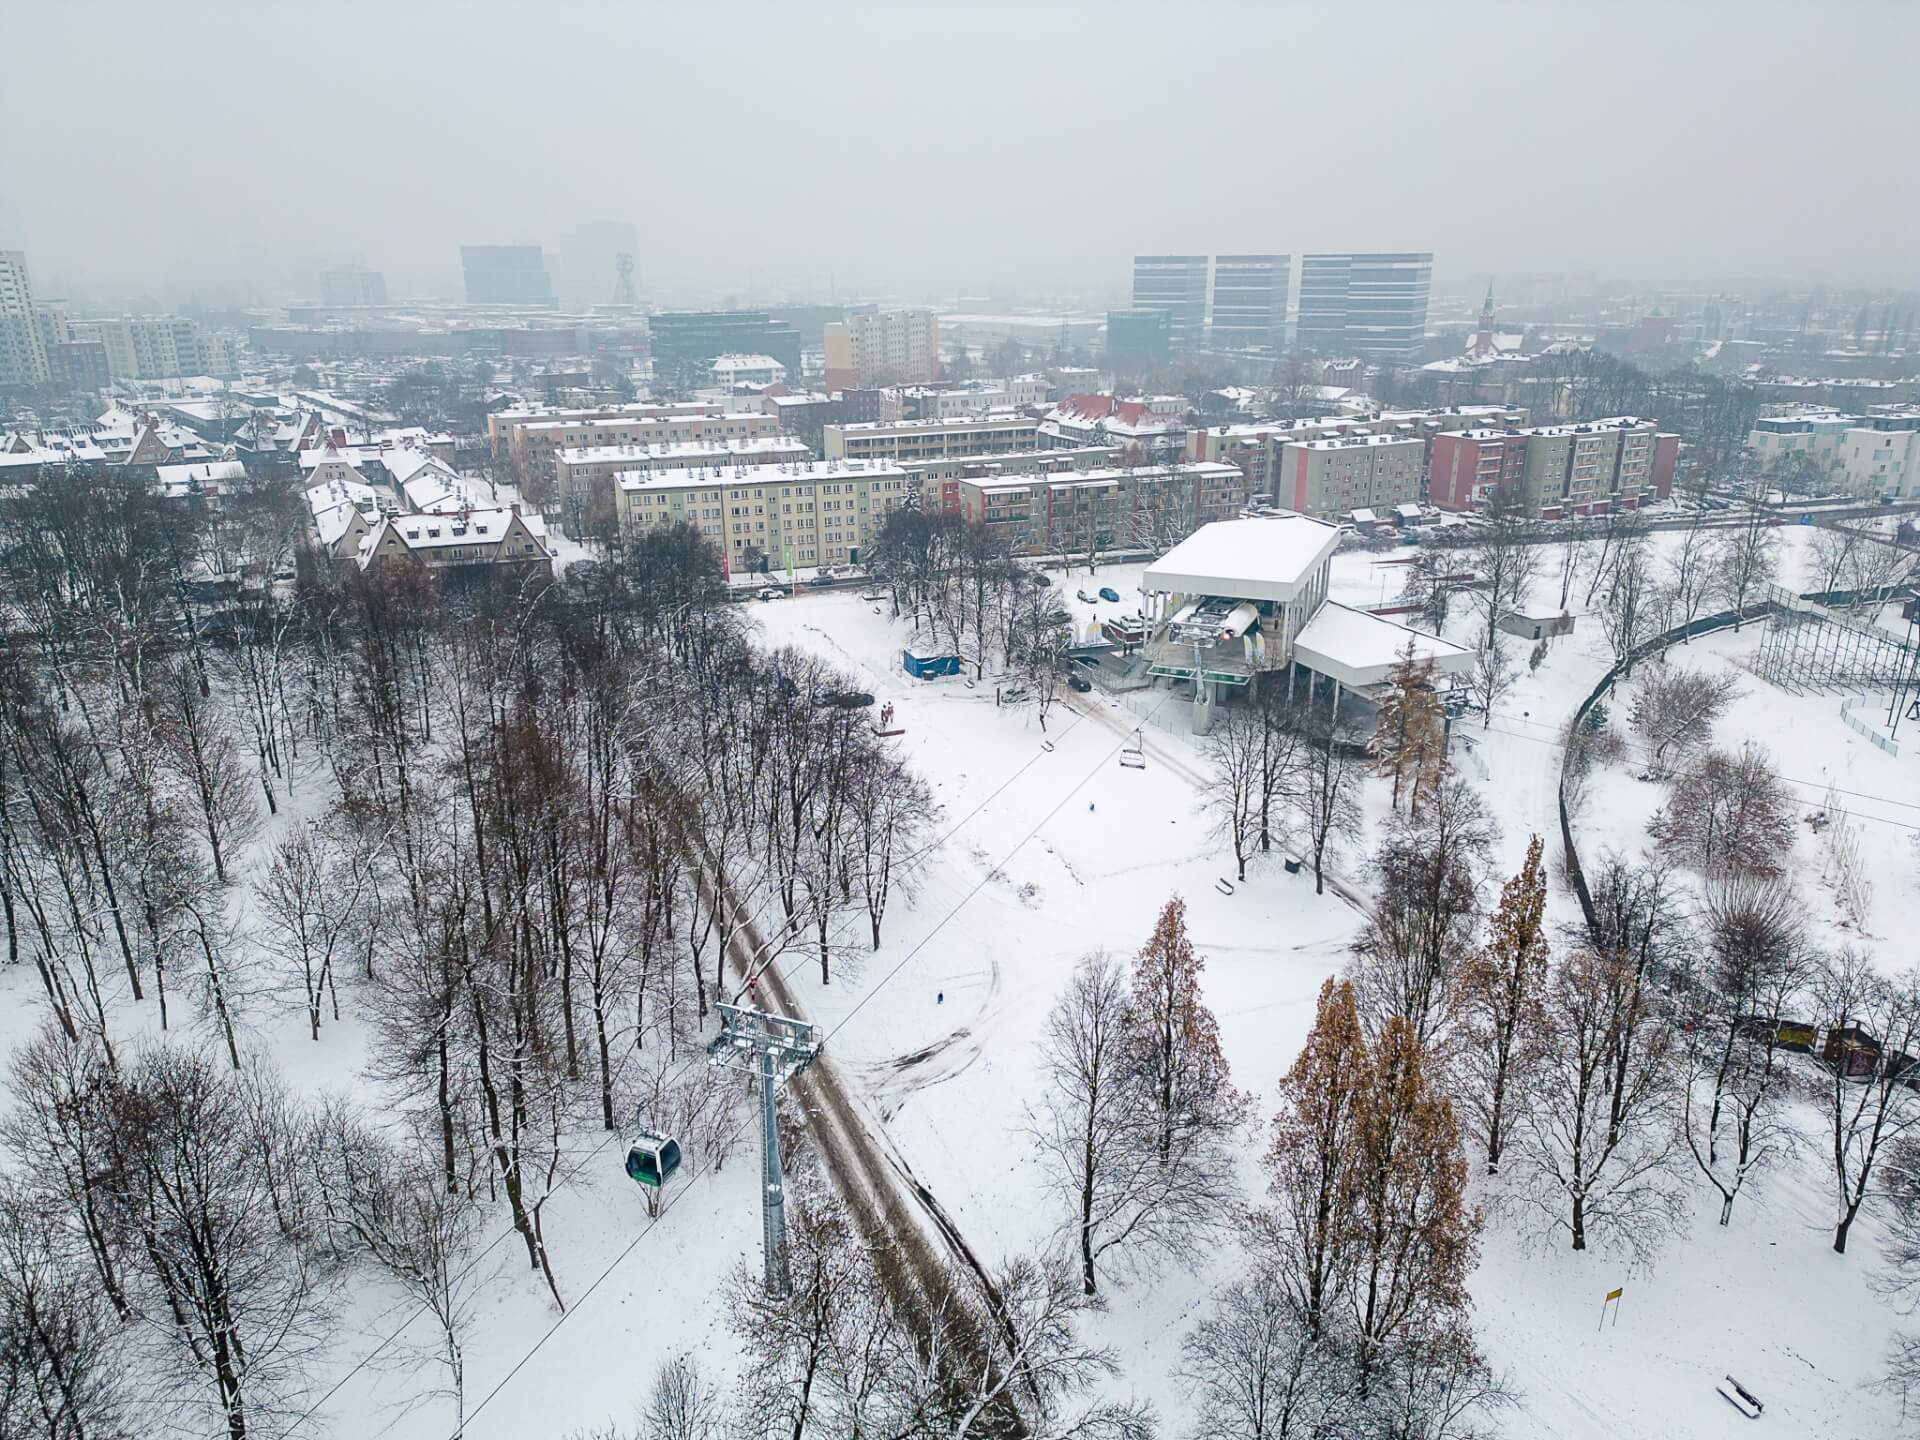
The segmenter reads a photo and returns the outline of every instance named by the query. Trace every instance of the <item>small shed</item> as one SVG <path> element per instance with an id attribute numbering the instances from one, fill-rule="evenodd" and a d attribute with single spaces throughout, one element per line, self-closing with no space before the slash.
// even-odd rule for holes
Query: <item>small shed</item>
<path id="1" fill-rule="evenodd" d="M 938 651 L 908 648 L 903 650 L 903 668 L 907 674 L 920 679 L 960 674 L 960 661 L 957 655 Z"/>

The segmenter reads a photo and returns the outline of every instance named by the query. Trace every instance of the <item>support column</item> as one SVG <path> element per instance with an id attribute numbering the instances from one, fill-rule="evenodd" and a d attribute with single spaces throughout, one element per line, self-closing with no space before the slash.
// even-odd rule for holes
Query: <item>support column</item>
<path id="1" fill-rule="evenodd" d="M 763 1246 L 765 1287 L 771 1297 L 786 1297 L 790 1292 L 784 1221 L 784 1193 L 777 1122 L 776 1100 L 779 1078 L 774 1050 L 769 1046 L 760 1049 L 760 1063 L 763 1133 Z"/>

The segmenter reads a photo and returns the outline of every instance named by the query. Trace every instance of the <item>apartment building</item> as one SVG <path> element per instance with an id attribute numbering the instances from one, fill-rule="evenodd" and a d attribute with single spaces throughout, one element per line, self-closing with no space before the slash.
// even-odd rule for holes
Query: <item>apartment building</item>
<path id="1" fill-rule="evenodd" d="M 465 245 L 460 247 L 466 300 L 469 305 L 499 305 L 551 307 L 556 303 L 543 252 L 539 246 L 515 245 Z"/>
<path id="2" fill-rule="evenodd" d="M 1034 450 L 936 460 L 903 462 L 903 467 L 914 481 L 923 507 L 931 513 L 961 514 L 960 481 L 990 482 L 1031 474 L 1060 474 L 1073 471 L 1116 467 L 1123 457 L 1119 445 L 1101 445 L 1068 450 Z"/>
<path id="3" fill-rule="evenodd" d="M 521 515 L 514 506 L 443 514 L 407 514 L 387 516 L 371 524 L 357 544 L 352 558 L 362 571 L 410 564 L 436 574 L 464 571 L 474 567 L 503 567 L 518 572 L 551 571 L 552 557 L 539 519 Z"/>
<path id="4" fill-rule="evenodd" d="M 604 419 L 532 420 L 515 427 L 510 443 L 515 451 L 516 473 L 531 491 L 539 492 L 557 481 L 557 456 L 564 451 L 624 446 L 651 446 L 694 443 L 716 443 L 774 436 L 779 433 L 779 418 L 757 411 L 728 411 L 716 405 L 696 414 L 629 415 Z"/>
<path id="5" fill-rule="evenodd" d="M 1050 409 L 1041 426 L 1041 443 L 1055 448 L 1075 448 L 1091 444 L 1112 442 L 1137 444 L 1147 453 L 1158 456 L 1164 447 L 1184 444 L 1186 400 L 1177 396 L 1148 396 L 1138 400 L 1123 400 L 1109 394 L 1073 394 Z"/>
<path id="6" fill-rule="evenodd" d="M 46 383 L 50 377 L 49 357 L 35 309 L 25 253 L 20 251 L 0 251 L 0 385 L 24 387 Z"/>
<path id="7" fill-rule="evenodd" d="M 943 459 L 1032 450 L 1040 447 L 1040 422 L 1026 416 L 991 414 L 943 420 L 828 424 L 823 429 L 823 446 L 827 460 L 871 459 L 888 456 L 902 461 Z"/>
<path id="8" fill-rule="evenodd" d="M 1308 254 L 1302 259 L 1296 344 L 1302 349 L 1325 355 L 1352 355 L 1371 360 L 1408 361 L 1417 358 L 1424 339 L 1433 259 L 1432 252 Z"/>
<path id="9" fill-rule="evenodd" d="M 238 376 L 238 351 L 230 339 L 210 333 L 189 318 L 178 316 L 121 317 L 117 319 L 76 323 L 71 327 L 75 339 L 101 341 L 113 380 L 142 380 L 204 375 L 229 378 Z"/>
<path id="10" fill-rule="evenodd" d="M 899 464 L 883 459 L 868 461 L 822 461 L 716 474 L 709 470 L 677 469 L 620 473 L 614 482 L 618 533 L 629 539 L 656 528 L 683 523 L 693 525 L 719 549 L 729 574 L 751 572 L 763 558 L 772 570 L 859 562 L 891 511 L 907 503 L 914 482 Z"/>
<path id="11" fill-rule="evenodd" d="M 1168 346 L 1175 355 L 1198 348 L 1205 338 L 1209 269 L 1208 255 L 1139 255 L 1133 261 L 1132 310 L 1163 310 L 1169 315 Z"/>
<path id="12" fill-rule="evenodd" d="M 1386 434 L 1360 434 L 1334 438 L 1286 441 L 1277 460 L 1278 503 L 1295 511 L 1323 520 L 1337 518 L 1359 508 L 1386 509 L 1398 504 L 1420 502 L 1425 489 L 1426 439 Z"/>
<path id="13" fill-rule="evenodd" d="M 893 384 L 922 384 L 937 380 L 940 373 L 938 319 L 932 308 L 918 307 L 857 314 L 824 325 L 825 388 L 829 391 Z"/>
<path id="14" fill-rule="evenodd" d="M 1485 508 L 1496 489 L 1517 494 L 1526 474 L 1527 436 L 1520 431 L 1501 428 L 1478 428 L 1435 435 L 1428 450 L 1428 499 L 1437 507 L 1458 512 Z"/>
<path id="15" fill-rule="evenodd" d="M 1013 554 L 1082 553 L 1119 548 L 1166 549 L 1209 521 L 1237 516 L 1246 501 L 1243 477 L 1235 466 L 1206 462 L 1184 462 L 1168 466 L 1108 467 L 1021 476 L 963 478 L 956 481 L 960 514 L 1003 539 Z"/>
<path id="16" fill-rule="evenodd" d="M 534 424 L 559 421 L 634 420 L 679 416 L 718 415 L 728 407 L 714 400 L 663 403 L 640 402 L 584 407 L 563 407 L 537 404 L 491 412 L 486 419 L 490 447 L 495 459 L 509 459 L 519 471 L 525 471 L 525 437 L 519 432 Z"/>
<path id="17" fill-rule="evenodd" d="M 601 514 L 611 505 L 614 477 L 620 473 L 676 469 L 697 470 L 744 469 L 770 465 L 805 463 L 812 453 L 799 439 L 774 433 L 748 437 L 581 447 L 561 450 L 555 453 L 552 503 L 569 519 Z"/>
<path id="18" fill-rule="evenodd" d="M 1808 479 L 1856 496 L 1894 499 L 1920 496 L 1920 407 L 1887 405 L 1870 407 L 1865 415 L 1816 406 L 1797 406 L 1785 413 L 1757 418 L 1745 446 L 1763 470 L 1772 471 L 1797 459 Z"/>
<path id="19" fill-rule="evenodd" d="M 1190 431 L 1186 438 L 1186 458 L 1237 464 L 1247 476 L 1249 495 L 1287 504 L 1280 492 L 1279 467 L 1281 447 L 1291 441 L 1330 439 L 1363 434 L 1384 434 L 1430 441 L 1439 434 L 1475 428 L 1508 428 L 1526 425 L 1529 413 L 1522 407 L 1483 405 L 1359 414 L 1217 427 Z"/>

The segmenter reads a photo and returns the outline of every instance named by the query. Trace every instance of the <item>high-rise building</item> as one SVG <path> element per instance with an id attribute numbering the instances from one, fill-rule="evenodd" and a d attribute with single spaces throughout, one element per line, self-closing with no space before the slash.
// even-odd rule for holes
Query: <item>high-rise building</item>
<path id="1" fill-rule="evenodd" d="M 1166 363 L 1170 348 L 1170 314 L 1162 309 L 1134 309 L 1107 312 L 1106 356 L 1109 366 L 1138 367 Z"/>
<path id="2" fill-rule="evenodd" d="M 323 304 L 330 308 L 384 305 L 387 297 L 383 273 L 354 263 L 322 271 L 321 278 Z"/>
<path id="3" fill-rule="evenodd" d="M 1169 345 L 1175 354 L 1198 348 L 1205 336 L 1209 262 L 1206 255 L 1143 255 L 1134 259 L 1132 304 L 1134 309 L 1161 309 L 1169 312 Z"/>
<path id="4" fill-rule="evenodd" d="M 765 311 L 664 311 L 649 317 L 650 348 L 656 377 L 688 376 L 704 384 L 711 361 L 726 353 L 765 354 L 784 365 L 789 376 L 797 377 L 802 373 L 800 336 L 793 326 L 772 320 Z"/>
<path id="5" fill-rule="evenodd" d="M 1216 347 L 1235 349 L 1279 348 L 1284 342 L 1286 307 L 1291 275 L 1291 256 L 1284 254 L 1222 255 L 1215 257 L 1211 314 L 1210 343 Z"/>
<path id="6" fill-rule="evenodd" d="M 1410 360 L 1417 356 L 1424 337 L 1432 266 L 1432 252 L 1314 254 L 1302 256 L 1297 341 L 1300 348 L 1328 355 L 1354 355 L 1377 360 Z"/>
<path id="7" fill-rule="evenodd" d="M 25 254 L 20 251 L 0 251 L 0 385 L 27 386 L 45 383 L 49 378 L 48 356 L 39 323 L 36 317 Z"/>
<path id="8" fill-rule="evenodd" d="M 825 387 L 830 391 L 890 384 L 924 384 L 939 379 L 938 319 L 933 309 L 921 307 L 860 313 L 824 325 Z"/>
<path id="9" fill-rule="evenodd" d="M 505 305 L 552 306 L 556 303 L 543 252 L 538 246 L 505 246 L 479 245 L 461 247 L 466 300 L 469 305 Z"/>

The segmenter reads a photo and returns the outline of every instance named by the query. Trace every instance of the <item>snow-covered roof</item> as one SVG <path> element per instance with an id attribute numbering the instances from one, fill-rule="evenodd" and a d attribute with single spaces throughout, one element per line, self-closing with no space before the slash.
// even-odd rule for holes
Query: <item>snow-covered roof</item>
<path id="1" fill-rule="evenodd" d="M 1338 546 L 1338 528 L 1296 513 L 1210 522 L 1145 569 L 1141 584 L 1146 592 L 1215 595 L 1224 597 L 1285 602 L 1294 599 L 1301 586 Z"/>
<path id="2" fill-rule="evenodd" d="M 624 461 L 652 461 L 675 462 L 682 466 L 699 464 L 704 460 L 717 464 L 726 464 L 731 456 L 771 456 L 794 461 L 805 461 L 812 453 L 803 441 L 790 436 L 756 436 L 650 444 L 638 444 L 566 448 L 559 452 L 560 459 L 569 466 Z"/>
<path id="3" fill-rule="evenodd" d="M 246 471 L 243 463 L 235 460 L 156 466 L 156 477 L 161 488 L 170 493 L 185 491 L 197 483 L 203 486 L 231 483 L 246 479 Z"/>
<path id="4" fill-rule="evenodd" d="M 1472 669 L 1473 655 L 1469 650 L 1369 613 L 1329 601 L 1323 605 L 1296 638 L 1294 655 L 1311 670 L 1331 677 L 1351 688 L 1367 688 L 1381 683 L 1412 640 L 1415 658 L 1432 658 L 1437 674 L 1460 675 Z"/>

